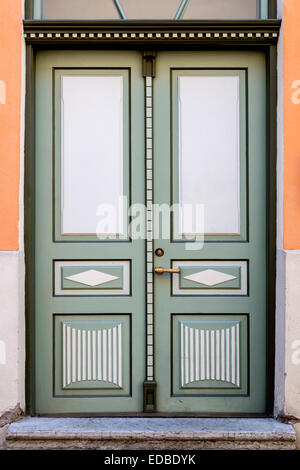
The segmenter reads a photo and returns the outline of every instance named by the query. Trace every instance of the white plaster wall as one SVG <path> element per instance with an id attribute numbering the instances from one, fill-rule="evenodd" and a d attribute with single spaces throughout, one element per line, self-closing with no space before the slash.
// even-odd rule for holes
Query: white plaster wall
<path id="1" fill-rule="evenodd" d="M 277 250 L 277 262 L 276 285 L 276 308 L 275 331 L 275 367 L 274 414 L 275 416 L 284 415 L 285 397 L 285 350 L 286 346 L 285 335 L 285 321 L 286 298 L 285 293 L 286 289 L 285 285 L 286 279 L 285 267 L 286 261 L 286 256 L 283 250 Z"/>
<path id="2" fill-rule="evenodd" d="M 286 251 L 282 250 L 278 250 L 277 255 L 277 288 L 276 321 L 276 364 L 275 387 L 275 407 L 274 412 L 275 416 L 281 415 L 290 416 L 300 419 L 300 251 L 294 250 Z"/>
<path id="3" fill-rule="evenodd" d="M 24 373 L 25 356 L 24 333 L 25 329 L 24 324 L 24 258 L 22 253 L 16 252 L 0 252 L 0 414 L 13 408 L 18 404 L 24 409 L 25 402 L 24 391 L 25 378 Z"/>
<path id="4" fill-rule="evenodd" d="M 300 251 L 286 251 L 286 334 L 285 332 L 286 340 L 285 377 L 285 414 L 293 416 L 300 419 Z"/>
<path id="5" fill-rule="evenodd" d="M 276 307 L 275 330 L 275 380 L 274 403 L 274 412 L 275 416 L 284 414 L 285 394 L 285 301 L 285 268 L 286 258 L 283 249 L 283 160 L 284 156 L 283 135 L 283 31 L 284 25 L 282 25 L 278 45 L 278 59 L 277 63 L 278 75 L 278 92 L 277 115 L 277 233 L 276 288 Z M 277 14 L 278 18 L 283 18 L 283 0 L 277 0 Z"/>

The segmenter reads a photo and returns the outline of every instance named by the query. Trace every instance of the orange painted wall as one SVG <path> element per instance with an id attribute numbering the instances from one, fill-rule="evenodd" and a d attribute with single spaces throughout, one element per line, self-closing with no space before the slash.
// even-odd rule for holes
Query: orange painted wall
<path id="1" fill-rule="evenodd" d="M 283 66 L 284 98 L 284 199 L 283 203 L 284 233 L 284 249 L 300 249 L 300 0 L 284 0 L 283 31 Z"/>
<path id="2" fill-rule="evenodd" d="M 0 80 L 6 84 L 6 97 L 5 104 L 0 104 L 0 249 L 11 251 L 18 250 L 19 244 L 18 224 L 19 220 L 19 190 L 20 168 L 20 129 L 21 107 L 21 84 L 22 74 L 21 70 L 22 54 L 22 0 L 0 0 Z M 0 82 L 0 103 L 4 103 L 4 93 L 3 86 Z"/>

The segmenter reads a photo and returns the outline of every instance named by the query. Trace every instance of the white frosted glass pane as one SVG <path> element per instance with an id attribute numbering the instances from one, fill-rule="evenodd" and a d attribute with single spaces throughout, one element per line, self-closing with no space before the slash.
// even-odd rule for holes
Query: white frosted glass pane
<path id="1" fill-rule="evenodd" d="M 257 6 L 257 0 L 190 0 L 182 18 L 185 19 L 255 19 L 258 17 Z"/>
<path id="2" fill-rule="evenodd" d="M 46 19 L 120 19 L 118 12 L 112 0 L 43 0 L 43 18 Z"/>
<path id="3" fill-rule="evenodd" d="M 185 234 L 198 232 L 192 229 L 189 221 L 188 210 L 184 205 L 191 205 L 202 204 L 204 208 L 204 234 L 240 234 L 240 194 L 239 103 L 239 76 L 221 76 L 182 76 L 178 77 L 179 97 L 179 202 L 184 211 L 180 223 L 180 232 Z"/>
<path id="4" fill-rule="evenodd" d="M 116 6 L 113 0 L 35 0 L 35 11 L 37 15 L 42 6 L 42 18 L 47 19 L 103 19 L 105 20 L 114 19 L 120 20 L 120 15 Z M 259 17 L 258 4 L 257 0 L 189 0 L 180 19 L 255 19 Z M 181 0 L 120 0 L 120 4 L 124 12 L 126 19 L 174 19 L 179 7 L 181 4 Z M 266 10 L 267 0 L 262 0 L 262 10 Z"/>
<path id="5" fill-rule="evenodd" d="M 43 0 L 43 19 L 120 19 L 120 16 L 113 0 Z M 181 0 L 120 0 L 120 4 L 124 12 L 127 19 L 174 19 L 176 13 L 179 7 Z"/>
<path id="6" fill-rule="evenodd" d="M 119 0 L 124 10 L 125 14 L 128 19 L 174 19 L 180 4 L 180 0 Z"/>
<path id="7" fill-rule="evenodd" d="M 120 199 L 123 193 L 123 76 L 62 76 L 62 234 L 97 234 L 97 224 L 100 220 L 99 213 L 99 204 L 114 208 L 114 213 L 107 227 L 102 233 L 121 233 L 123 216 L 120 204 Z"/>

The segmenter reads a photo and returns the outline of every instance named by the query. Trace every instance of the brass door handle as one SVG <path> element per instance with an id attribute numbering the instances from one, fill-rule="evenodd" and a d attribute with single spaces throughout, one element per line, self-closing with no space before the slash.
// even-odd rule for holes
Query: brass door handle
<path id="1" fill-rule="evenodd" d="M 156 274 L 171 273 L 180 273 L 180 269 L 179 268 L 175 269 L 169 268 L 163 268 L 159 266 L 160 267 L 156 267 L 155 270 Z"/>

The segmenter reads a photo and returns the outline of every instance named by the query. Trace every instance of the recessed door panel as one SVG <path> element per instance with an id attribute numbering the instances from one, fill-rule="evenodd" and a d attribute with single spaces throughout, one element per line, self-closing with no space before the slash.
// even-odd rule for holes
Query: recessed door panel
<path id="1" fill-rule="evenodd" d="M 172 100 L 171 105 L 172 113 L 173 203 L 178 203 L 179 207 L 178 228 L 174 219 L 174 239 L 180 239 L 199 234 L 204 234 L 206 239 L 214 240 L 247 239 L 247 131 L 247 91 L 246 84 L 247 70 L 173 69 L 171 73 Z M 200 213 L 204 216 L 197 221 L 196 213 Z"/>
<path id="2" fill-rule="evenodd" d="M 241 395 L 247 396 L 248 392 L 248 315 L 198 315 L 172 315 L 172 337 L 178 341 L 173 343 L 172 372 L 173 379 L 172 388 L 172 396 L 181 396 L 191 395 L 201 397 L 201 395 L 213 396 L 222 395 L 232 396 Z"/>
<path id="3" fill-rule="evenodd" d="M 122 74 L 112 70 L 93 75 L 87 71 L 88 75 L 59 73 L 60 87 L 57 91 L 61 98 L 61 106 L 58 111 L 61 117 L 61 235 L 81 235 L 86 234 L 97 235 L 97 218 L 101 209 L 101 204 L 106 204 L 114 209 L 115 215 L 111 221 L 111 225 L 98 230 L 100 236 L 105 234 L 118 235 L 123 234 L 123 216 L 121 203 L 124 192 L 123 185 L 123 153 L 127 154 L 128 161 L 128 148 L 124 149 L 124 142 L 123 131 L 124 127 L 123 117 L 128 121 L 128 71 Z M 127 108 L 124 117 L 123 107 Z M 126 103 L 124 103 L 124 91 L 126 96 Z M 128 135 L 126 140 L 128 145 Z"/>
<path id="4" fill-rule="evenodd" d="M 130 159 L 129 150 L 130 146 L 129 79 L 130 70 L 101 68 L 91 69 L 80 68 L 76 69 L 56 69 L 54 73 L 54 82 L 55 156 L 54 160 L 55 170 L 55 240 L 115 240 L 128 238 L 126 208 L 130 198 L 129 180 L 130 176 Z"/>
<path id="5" fill-rule="evenodd" d="M 185 217 L 184 206 L 191 204 L 202 204 L 204 211 L 204 233 L 213 235 L 228 234 L 240 235 L 240 96 L 239 75 L 212 74 L 188 74 L 172 74 L 178 86 L 178 155 L 179 177 L 179 203 L 183 210 L 180 232 L 183 236 L 196 231 L 186 226 L 188 217 Z"/>
<path id="6" fill-rule="evenodd" d="M 132 375 L 131 366 L 131 315 L 109 315 L 54 315 L 54 337 L 55 341 L 54 360 L 54 377 L 55 397 L 101 397 L 130 396 Z"/>

